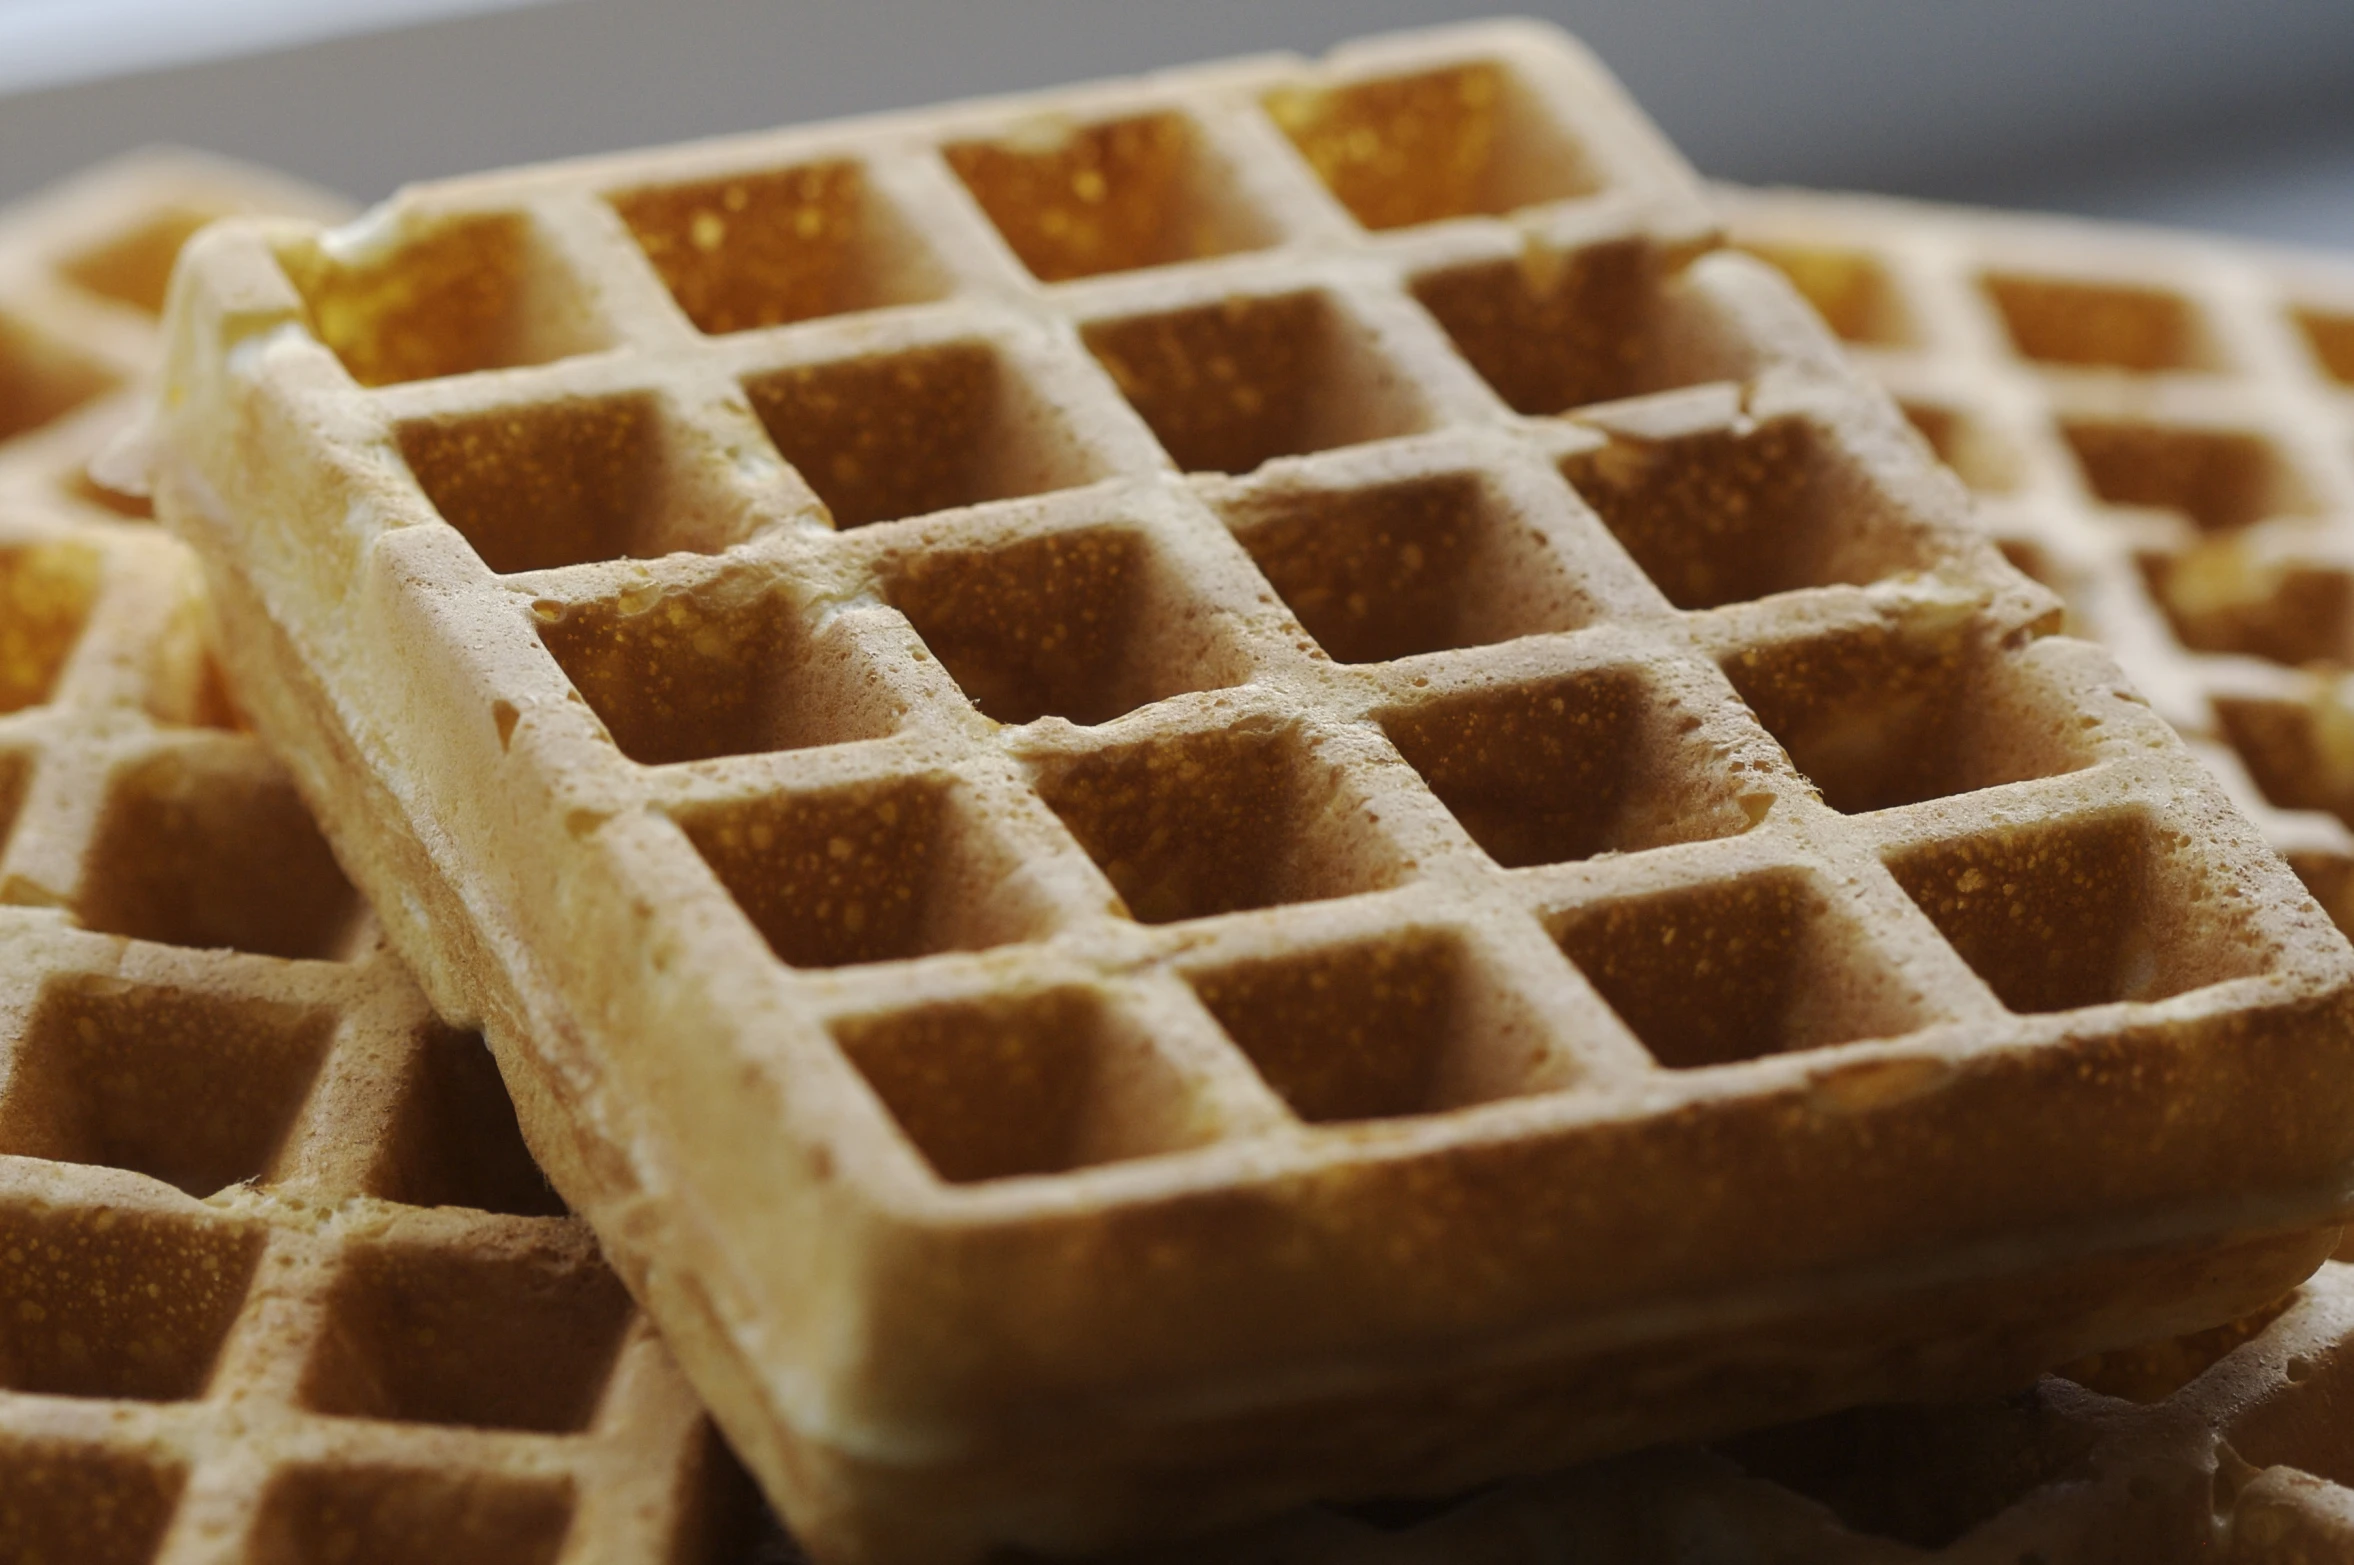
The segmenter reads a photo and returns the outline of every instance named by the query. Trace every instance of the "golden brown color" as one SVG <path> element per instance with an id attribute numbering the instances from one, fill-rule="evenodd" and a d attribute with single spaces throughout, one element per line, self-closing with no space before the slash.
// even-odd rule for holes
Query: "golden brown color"
<path id="1" fill-rule="evenodd" d="M 1767 267 L 1718 251 L 1695 185 L 1589 61 L 1549 31 L 1511 26 L 1375 41 L 1318 64 L 1281 60 L 417 190 L 352 229 L 235 225 L 199 239 L 173 314 L 173 365 L 151 451 L 160 509 L 207 554 L 239 685 L 445 1014 L 487 1029 L 532 1140 L 815 1553 L 839 1562 L 969 1561 L 1005 1545 L 1070 1552 L 1322 1497 L 1426 1489 L 1861 1399 L 2015 1386 L 2056 1360 L 2233 1318 L 2293 1286 L 2330 1247 L 2354 1150 L 2354 953 L 2096 647 L 2052 635 L 2061 607 L 1965 527 L 1965 497 Z M 896 246 L 937 297 L 735 331 L 780 254 L 772 227 L 676 215 L 799 169 L 851 164 L 864 197 L 806 207 L 824 243 Z M 2128 918 L 2049 922 L 2086 1007 L 2021 1013 L 1970 960 L 2008 949 L 1964 868 L 2015 861 L 2131 898 Z M 1216 239 L 1010 204 L 1061 179 L 1077 204 L 1159 201 L 1176 157 Z M 1510 802 L 1592 783 L 1601 820 L 1505 831 Z M 1005 604 L 942 585 L 983 558 L 1024 584 Z M 505 451 L 546 504 L 501 504 Z M 1540 745 L 1484 744 L 1492 725 L 1544 728 Z"/>

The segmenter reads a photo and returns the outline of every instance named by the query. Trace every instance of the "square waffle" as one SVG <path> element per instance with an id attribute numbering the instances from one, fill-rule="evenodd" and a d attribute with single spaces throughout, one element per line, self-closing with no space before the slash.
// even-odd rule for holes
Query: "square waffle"
<path id="1" fill-rule="evenodd" d="M 2074 631 L 2107 644 L 2157 710 L 2186 737 L 2344 928 L 2354 924 L 2354 715 L 2343 673 L 2354 657 L 2354 264 L 2255 245 L 2104 224 L 1798 192 L 1724 191 L 1736 237 L 1785 269 L 1975 492 L 1982 519 L 2012 560 L 2067 599 Z"/>
<path id="2" fill-rule="evenodd" d="M 208 564 L 237 686 L 445 1018 L 491 1038 L 529 1138 L 814 1555 L 874 1563 L 1081 1550 L 1323 1497 L 1419 1491 L 1872 1398 L 2013 1386 L 2060 1359 L 2240 1316 L 2312 1271 L 2343 1221 L 2354 1121 L 2353 951 L 2099 648 L 2055 635 L 2061 607 L 1967 526 L 1966 498 L 1769 267 L 1719 249 L 1697 183 L 1586 56 L 1549 29 L 1504 25 L 421 188 L 349 228 L 233 223 L 199 238 L 175 285 L 164 396 L 137 465 Z"/>
<path id="3" fill-rule="evenodd" d="M 2138 1565 L 2310 1565 L 2354 1556 L 2354 1436 L 2343 1409 L 2354 1392 L 2354 1266 L 2333 1261 L 2290 1296 L 2227 1326 L 2066 1366 L 2019 1395 L 1936 1408 L 1869 1406 L 1699 1447 L 1669 1448 L 1500 1485 L 1448 1501 L 1319 1508 L 1191 1546 L 1138 1550 L 1126 1565 L 1542 1565 L 1567 1559 L 1658 1565 L 1695 1560 L 1802 1560 L 1814 1565 L 1886 1565 L 1895 1560 L 1974 1565 L 2132 1560 Z"/>
<path id="4" fill-rule="evenodd" d="M 544 1562 L 715 1561 L 757 1514 L 744 1483 L 653 1331 L 531 1163 L 487 1051 L 440 1023 L 370 924 L 282 769 L 234 721 L 211 670 L 197 572 L 182 545 L 134 516 L 140 502 L 89 482 L 85 461 L 149 385 L 164 281 L 181 239 L 206 217 L 247 210 L 331 212 L 325 199 L 232 167 L 172 153 L 126 160 L 0 217 L 0 834 L 0 1559 L 90 1565 L 332 1559 Z"/>

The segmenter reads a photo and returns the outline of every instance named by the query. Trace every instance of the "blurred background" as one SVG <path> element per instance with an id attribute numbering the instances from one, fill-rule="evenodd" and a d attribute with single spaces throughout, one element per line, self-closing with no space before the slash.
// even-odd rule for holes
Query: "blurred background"
<path id="1" fill-rule="evenodd" d="M 366 200 L 415 177 L 1034 87 L 1272 48 L 1314 50 L 1355 34 L 1493 13 L 1513 0 L 662 0 L 0 0 L 0 201 L 101 157 L 153 141 L 175 141 L 266 162 Z M 1862 189 L 2168 222 L 2354 251 L 2354 0 L 1522 0 L 1518 8 L 1566 24 L 1596 48 L 1705 173 L 1722 178 Z"/>

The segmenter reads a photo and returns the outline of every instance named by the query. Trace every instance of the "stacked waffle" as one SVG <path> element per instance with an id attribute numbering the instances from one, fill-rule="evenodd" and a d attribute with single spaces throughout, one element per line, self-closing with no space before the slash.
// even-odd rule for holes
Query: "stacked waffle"
<path id="1" fill-rule="evenodd" d="M 62 1520 L 138 1511 L 167 1550 L 635 1555 L 726 1530 L 725 1469 L 568 1221 L 506 1218 L 508 1293 L 393 1258 L 452 1163 L 537 1192 L 463 1026 L 488 1035 L 527 1138 L 817 1556 L 908 1563 L 1128 1545 L 1306 1500 L 1445 1493 L 1509 1472 L 1884 1398 L 1982 1395 L 2090 1353 L 2081 1380 L 2160 1396 L 2146 1413 L 2051 1380 L 2031 1400 L 1918 1417 L 1858 1413 L 1496 1492 L 1372 1545 L 1458 1559 L 1538 1530 L 1668 1549 L 1699 1516 L 1754 1539 L 1943 1542 L 2000 1498 L 2065 1473 L 2081 1502 L 1998 1524 L 2113 1538 L 2119 1499 L 2210 1492 L 2235 1409 L 2294 1406 L 2338 1332 L 2329 1252 L 2354 1158 L 2354 952 L 2183 742 L 1970 523 L 1964 494 L 1771 269 L 1725 249 L 1692 178 L 1583 54 L 1545 30 L 1499 26 L 414 190 L 359 224 L 231 222 L 194 243 L 174 289 L 159 417 L 109 466 L 205 555 L 236 702 L 276 750 L 443 1021 L 430 1025 L 386 953 L 313 967 L 399 995 L 409 1043 L 365 1101 L 392 1127 L 449 1100 L 484 1151 L 413 1153 L 354 1119 L 338 1009 L 251 1132 L 193 1143 L 153 1103 L 196 1096 L 66 978 L 29 1004 L 0 1119 L 29 1103 L 30 1155 L 116 1164 L 128 1186 L 323 1254 L 308 1315 L 228 1257 L 192 1408 L 275 1406 L 316 1450 L 206 1425 L 146 1450 L 147 1502 L 60 1500 Z M 31 779 L 3 869 L 45 928 L 337 956 L 334 869 L 201 813 L 182 760 L 67 792 L 88 816 L 158 818 L 290 886 L 199 896 L 153 867 L 98 872 Z M 1273 1558 L 1364 1549 L 1365 1524 L 1330 1514 L 1212 1546 Z M 2240 1541 L 2322 1525 L 2308 1494 L 2270 1476 L 2238 1488 Z M 390 1417 L 586 1433 L 414 1436 L 408 1455 L 335 1456 Z M 174 661 L 188 712 L 226 709 L 188 632 Z M 0 1320 L 0 1361 L 69 1362 L 63 1343 Z M 495 1302 L 471 1356 L 433 1348 L 476 1293 Z M 1895 1444 L 1938 1456 L 1911 1487 L 1860 1459 Z M 27 626 L 76 589 L 44 564 Z M 2117 1352 L 2186 1330 L 2167 1362 Z"/>
<path id="2" fill-rule="evenodd" d="M 662 1346 L 529 1159 L 487 1051 L 440 1023 L 380 940 L 282 770 L 236 722 L 213 671 L 193 562 L 128 497 L 91 484 L 86 461 L 151 381 L 155 311 L 178 243 L 204 219 L 242 210 L 319 210 L 319 199 L 235 168 L 153 156 L 108 169 L 0 221 L 0 773 L 8 835 L 0 876 L 0 1557 L 16 1563 L 290 1560 L 676 1561 L 726 1558 L 757 1510 Z"/>

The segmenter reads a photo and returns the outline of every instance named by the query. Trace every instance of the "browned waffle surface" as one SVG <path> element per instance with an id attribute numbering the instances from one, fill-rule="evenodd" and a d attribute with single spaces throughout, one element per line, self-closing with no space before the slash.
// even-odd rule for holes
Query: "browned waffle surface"
<path id="1" fill-rule="evenodd" d="M 1133 1555 L 1134 1565 L 1214 1559 L 1229 1565 L 1537 1565 L 1566 1560 L 1656 1565 L 1695 1560 L 1820 1562 L 1824 1565 L 2020 1565 L 2132 1560 L 2141 1565 L 2316 1565 L 2354 1555 L 2354 1423 L 2345 1414 L 2354 1389 L 2354 1266 L 2332 1262 L 2289 1297 L 2229 1326 L 2071 1365 L 2016 1396 L 1940 1407 L 1869 1406 L 1703 1446 L 1643 1453 L 1437 1501 L 1393 1501 L 1311 1511 L 1241 1534 Z"/>
<path id="2" fill-rule="evenodd" d="M 1691 178 L 1584 56 L 1549 31 L 1517 26 L 1411 36 L 1340 51 L 419 189 L 349 229 L 233 224 L 198 241 L 177 298 L 155 465 L 159 509 L 209 557 L 238 684 L 446 1017 L 488 1030 L 533 1143 L 815 1553 L 840 1561 L 967 1560 L 1000 1545 L 1069 1552 L 1320 1497 L 1453 1489 L 1495 1474 L 1860 1400 L 2018 1385 L 2061 1358 L 2229 1319 L 2294 1285 L 2327 1251 L 2354 1145 L 2353 952 L 2097 647 L 2052 635 L 2060 606 L 1966 527 L 1966 499 L 1767 267 L 1718 252 Z"/>
<path id="3" fill-rule="evenodd" d="M 0 508 L 0 1335 L 0 1559 L 15 1565 L 193 1565 L 200 1561 L 672 1562 L 724 1558 L 756 1507 L 666 1351 L 535 1168 L 480 1040 L 440 1025 L 368 921 L 284 773 L 234 719 L 211 673 L 193 564 L 175 540 L 126 516 L 137 502 L 88 484 L 82 467 L 153 369 L 153 319 L 173 251 L 196 221 L 236 210 L 327 210 L 326 203 L 248 171 L 173 154 L 114 164 L 0 220 Z"/>
<path id="4" fill-rule="evenodd" d="M 2066 598 L 2075 631 L 2106 643 L 2160 712 L 2182 731 L 2344 927 L 2354 914 L 2354 709 L 2345 684 L 2354 636 L 2354 262 L 2187 234 L 1801 191 L 1724 191 L 1736 237 L 1785 269 L 1977 495 L 1981 516 L 2013 560 Z"/>

